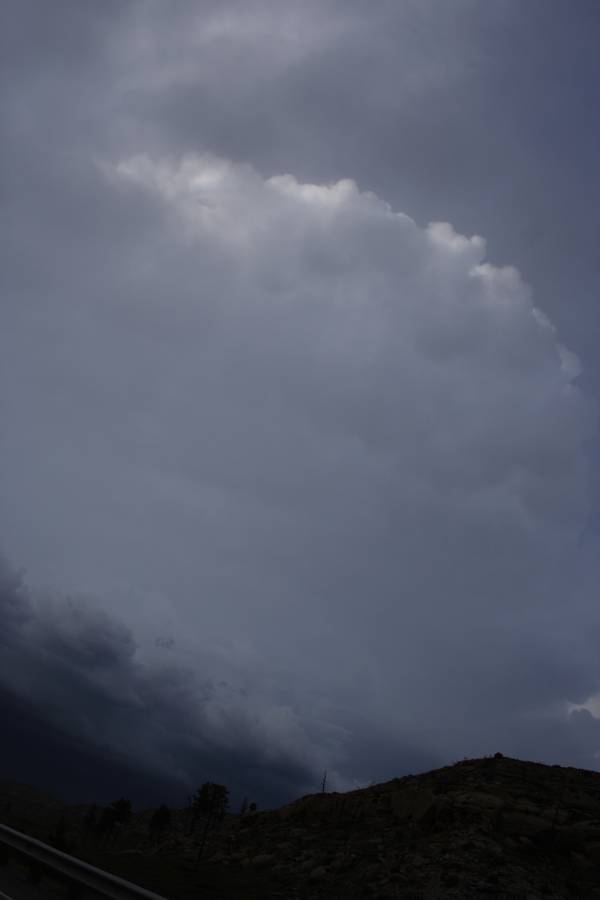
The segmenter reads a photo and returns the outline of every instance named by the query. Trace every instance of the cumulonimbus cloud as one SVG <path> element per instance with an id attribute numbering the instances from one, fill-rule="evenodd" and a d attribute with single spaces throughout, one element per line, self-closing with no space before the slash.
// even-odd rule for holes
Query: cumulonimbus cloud
<path id="1" fill-rule="evenodd" d="M 419 226 L 349 179 L 328 185 L 302 184 L 289 174 L 265 178 L 249 167 L 207 155 L 163 160 L 137 156 L 102 167 L 105 191 L 118 195 L 121 206 L 151 200 L 155 229 L 148 244 L 137 243 L 106 280 L 116 329 L 90 348 L 84 365 L 102 373 L 98 409 L 111 435 L 109 465 L 114 502 L 99 487 L 86 486 L 111 516 L 133 582 L 151 570 L 168 599 L 171 633 L 156 643 L 67 604 L 18 625 L 33 628 L 46 656 L 87 673 L 95 691 L 129 704 L 127 714 L 110 716 L 103 701 L 96 704 L 114 746 L 133 749 L 131 722 L 146 722 L 148 754 L 156 765 L 186 769 L 188 758 L 166 734 L 180 735 L 180 746 L 208 742 L 215 751 L 244 749 L 263 766 L 276 765 L 313 769 L 327 763 L 345 787 L 367 772 L 382 776 L 401 759 L 402 748 L 419 748 L 423 759 L 482 752 L 501 742 L 505 751 L 593 761 L 595 729 L 578 732 L 567 708 L 596 692 L 599 672 L 583 626 L 593 618 L 589 594 L 576 586 L 587 507 L 586 440 L 595 428 L 594 410 L 577 385 L 578 366 L 514 269 L 489 264 L 483 238 L 459 236 L 447 222 Z M 129 627 L 150 635 L 154 620 L 143 604 L 122 609 Z M 94 447 L 80 466 L 102 466 L 102 448 Z M 141 334 L 149 341 L 147 353 L 129 354 Z M 563 609 L 570 603 L 577 615 L 566 629 Z M 122 547 L 134 532 L 142 553 Z M 87 316 L 105 300 L 94 294 Z M 380 747 L 397 748 L 395 764 Z"/>

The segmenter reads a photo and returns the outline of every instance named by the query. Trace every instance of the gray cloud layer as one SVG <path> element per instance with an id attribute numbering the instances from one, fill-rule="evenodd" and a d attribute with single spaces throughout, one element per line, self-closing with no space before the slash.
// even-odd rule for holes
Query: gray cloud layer
<path id="1" fill-rule="evenodd" d="M 492 750 L 594 767 L 598 722 L 587 711 L 569 712 L 597 692 L 594 538 L 585 532 L 590 518 L 589 442 L 595 440 L 594 363 L 582 390 L 579 361 L 562 340 L 586 356 L 595 327 L 588 302 L 596 258 L 588 246 L 595 205 L 582 199 L 588 155 L 583 136 L 578 171 L 560 180 L 562 140 L 534 159 L 518 123 L 527 115 L 528 137 L 538 147 L 539 110 L 520 95 L 508 108 L 498 77 L 516 79 L 539 68 L 549 63 L 538 42 L 506 64 L 501 48 L 534 17 L 510 4 L 382 4 L 367 16 L 359 4 L 191 4 L 130 3 L 113 6 L 59 3 L 53 15 L 23 3 L 13 9 L 2 99 L 6 216 L 0 348 L 0 532 L 10 556 L 28 567 L 28 591 L 6 567 L 1 576 L 3 688 L 72 739 L 172 779 L 184 789 L 212 770 L 275 801 L 312 788 L 326 765 L 338 787 Z M 583 2 L 565 28 L 560 3 L 549 27 L 561 36 L 556 69 L 581 37 L 580 67 L 584 68 L 593 9 Z M 532 268 L 535 299 L 514 268 L 490 265 L 482 238 L 462 236 L 445 222 L 422 227 L 396 208 L 491 235 L 491 252 Z M 546 186 L 550 177 L 562 212 L 550 216 Z M 556 107 L 575 116 L 565 84 Z M 546 262 L 562 241 L 564 263 Z"/>

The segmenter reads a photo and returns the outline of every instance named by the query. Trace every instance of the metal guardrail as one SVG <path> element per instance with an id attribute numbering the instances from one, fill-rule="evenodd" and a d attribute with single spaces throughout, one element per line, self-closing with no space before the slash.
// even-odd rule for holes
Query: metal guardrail
<path id="1" fill-rule="evenodd" d="M 54 848 L 38 840 L 4 825 L 0 824 L 0 843 L 6 845 L 67 878 L 69 881 L 90 889 L 103 896 L 112 900 L 166 900 L 166 898 L 93 866 Z"/>

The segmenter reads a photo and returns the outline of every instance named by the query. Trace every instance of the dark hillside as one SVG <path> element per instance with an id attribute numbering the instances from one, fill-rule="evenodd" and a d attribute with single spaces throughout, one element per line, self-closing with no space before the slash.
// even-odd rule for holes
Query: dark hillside
<path id="1" fill-rule="evenodd" d="M 226 816 L 221 825 L 211 830 L 201 861 L 193 868 L 201 827 L 189 834 L 189 812 L 174 810 L 168 826 L 158 834 L 149 827 L 153 811 L 137 813 L 119 831 L 108 836 L 93 833 L 84 821 L 90 807 L 59 807 L 47 797 L 36 807 L 31 790 L 4 785 L 0 797 L 1 820 L 46 838 L 58 828 L 70 851 L 174 898 L 208 897 L 383 898 L 495 897 L 500 898 L 600 898 L 600 773 L 539 764 L 501 757 L 470 760 L 416 776 L 410 776 L 343 794 L 311 794 L 277 810 Z"/>

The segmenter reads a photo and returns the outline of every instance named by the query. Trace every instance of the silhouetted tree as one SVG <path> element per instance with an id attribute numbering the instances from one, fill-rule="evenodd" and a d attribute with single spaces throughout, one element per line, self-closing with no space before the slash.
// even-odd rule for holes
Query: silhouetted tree
<path id="1" fill-rule="evenodd" d="M 167 806 L 163 804 L 154 813 L 149 824 L 149 828 L 152 833 L 158 837 L 163 832 L 171 825 L 171 813 Z"/>
<path id="2" fill-rule="evenodd" d="M 247 797 L 244 796 L 240 809 L 240 816 L 242 817 L 246 814 L 248 807 L 248 802 Z"/>
<path id="3" fill-rule="evenodd" d="M 192 806 L 194 817 L 194 825 L 201 816 L 204 820 L 204 827 L 196 861 L 201 858 L 209 832 L 221 822 L 225 815 L 229 804 L 227 786 L 210 782 L 206 782 L 196 793 L 192 801 Z"/>
<path id="4" fill-rule="evenodd" d="M 115 823 L 124 824 L 129 820 L 132 814 L 132 807 L 131 802 L 123 797 L 111 803 L 110 808 L 112 809 Z"/>
<path id="5" fill-rule="evenodd" d="M 187 820 L 188 824 L 187 831 L 187 835 L 191 835 L 195 823 L 194 820 L 193 797 L 190 795 L 188 795 L 187 802 Z"/>
<path id="6" fill-rule="evenodd" d="M 95 829 L 99 837 L 107 840 L 114 828 L 115 821 L 114 818 L 114 811 L 109 807 L 104 807 L 101 812 Z"/>
<path id="7" fill-rule="evenodd" d="M 96 804 L 92 804 L 87 811 L 83 819 L 83 823 L 84 829 L 88 830 L 92 828 L 96 823 L 98 808 Z"/>
<path id="8" fill-rule="evenodd" d="M 249 806 L 249 812 L 252 813 L 256 812 L 257 808 L 257 804 L 255 802 L 251 802 Z"/>
<path id="9" fill-rule="evenodd" d="M 131 802 L 121 797 L 102 810 L 97 828 L 100 836 L 104 836 L 106 842 L 114 835 L 115 828 L 123 825 L 130 819 L 132 812 Z"/>
<path id="10" fill-rule="evenodd" d="M 62 814 L 56 826 L 54 833 L 50 842 L 55 848 L 67 853 L 68 848 L 66 836 L 66 822 L 64 817 Z"/>
<path id="11" fill-rule="evenodd" d="M 93 835 L 98 829 L 97 814 L 98 816 L 98 808 L 96 804 L 92 804 L 86 812 L 83 818 L 82 823 L 83 838 L 84 842 L 88 841 L 91 835 Z"/>

